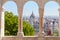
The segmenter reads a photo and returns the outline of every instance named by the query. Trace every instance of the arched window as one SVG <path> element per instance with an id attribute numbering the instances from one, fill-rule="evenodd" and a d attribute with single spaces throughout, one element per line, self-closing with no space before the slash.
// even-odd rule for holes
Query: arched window
<path id="1" fill-rule="evenodd" d="M 59 36 L 58 28 L 59 26 L 59 14 L 58 10 L 59 6 L 58 3 L 54 2 L 55 1 L 51 1 L 47 3 L 46 2 L 44 9 L 44 30 L 45 36 Z"/>
<path id="2" fill-rule="evenodd" d="M 22 14 L 23 26 L 22 24 L 23 28 L 23 32 L 24 36 L 37 36 L 37 35 L 39 31 L 39 10 L 38 12 L 39 8 L 36 2 L 32 1 L 28 1 L 27 4 L 26 2 L 23 8 L 23 16 Z"/>
<path id="3" fill-rule="evenodd" d="M 0 24 L 4 27 L 2 27 L 2 31 L 3 31 L 5 36 L 16 36 L 18 31 L 18 16 L 17 7 L 16 3 L 12 1 L 9 1 L 7 2 L 2 6 L 3 10 L 2 15 L 2 19 L 1 23 L 3 24 Z"/>

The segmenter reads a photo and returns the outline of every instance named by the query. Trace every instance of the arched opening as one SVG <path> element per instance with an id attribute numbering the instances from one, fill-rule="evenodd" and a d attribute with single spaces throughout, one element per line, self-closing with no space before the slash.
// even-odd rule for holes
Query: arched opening
<path id="1" fill-rule="evenodd" d="M 22 18 L 23 24 L 22 22 L 23 31 L 23 35 L 26 36 L 37 36 L 39 31 L 39 8 L 37 3 L 33 1 L 29 1 L 26 3 L 25 4 L 23 8 L 23 13 Z"/>
<path id="2" fill-rule="evenodd" d="M 59 36 L 59 29 L 58 31 L 59 25 L 59 10 L 58 12 L 59 7 L 58 3 L 54 2 L 55 1 L 51 1 L 47 3 L 46 2 L 44 9 L 44 17 L 43 15 L 44 19 L 44 24 L 43 22 L 44 26 L 44 32 L 45 36 Z"/>
<path id="3" fill-rule="evenodd" d="M 16 36 L 18 31 L 18 17 L 17 4 L 15 2 L 11 1 L 7 1 L 2 7 L 3 9 L 1 18 L 2 22 L 1 20 L 2 32 L 3 34 L 1 35 L 10 36 Z"/>

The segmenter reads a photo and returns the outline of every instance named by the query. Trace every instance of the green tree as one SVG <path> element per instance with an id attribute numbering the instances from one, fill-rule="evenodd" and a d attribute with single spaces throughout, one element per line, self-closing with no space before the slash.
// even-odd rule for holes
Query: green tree
<path id="1" fill-rule="evenodd" d="M 5 20 L 5 35 L 8 35 L 6 36 L 11 35 L 17 35 L 18 29 L 18 16 L 13 15 L 13 13 L 11 12 L 5 11 L 4 15 L 5 14 L 4 16 Z"/>
<path id="2" fill-rule="evenodd" d="M 33 26 L 32 28 L 31 24 L 25 21 L 23 21 L 23 32 L 25 36 L 34 36 L 34 31 L 35 33 Z"/>
<path id="3" fill-rule="evenodd" d="M 5 24 L 5 35 L 7 36 L 11 35 L 9 36 L 13 35 L 13 36 L 17 35 L 18 29 L 18 16 L 15 15 L 11 12 L 6 11 L 4 12 Z M 23 21 L 23 32 L 25 36 L 33 36 L 35 31 L 34 32 L 34 28 L 28 23 L 29 22 Z"/>

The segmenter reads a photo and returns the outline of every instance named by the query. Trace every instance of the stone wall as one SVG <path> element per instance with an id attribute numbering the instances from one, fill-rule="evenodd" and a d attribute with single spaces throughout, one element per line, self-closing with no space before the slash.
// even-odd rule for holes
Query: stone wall
<path id="1" fill-rule="evenodd" d="M 44 6 L 48 1 L 54 1 L 57 2 L 58 4 L 60 4 L 60 0 L 32 0 L 32 1 L 35 1 L 38 5 L 39 6 L 39 16 L 40 16 L 40 20 L 39 21 L 40 21 L 40 27 L 39 28 L 40 31 L 39 31 L 38 37 L 23 37 L 21 32 L 22 32 L 22 25 L 21 24 L 22 24 L 22 12 L 23 12 L 23 7 L 26 2 L 28 2 L 29 0 L 13 0 L 14 2 L 16 2 L 18 8 L 18 21 L 20 22 L 18 23 L 18 35 L 13 37 L 13 36 L 7 36 L 7 37 L 6 36 L 1 36 L 2 40 L 60 40 L 60 37 L 42 37 L 43 34 L 42 34 L 42 31 L 43 31 L 43 14 L 44 14 Z M 2 13 L 1 13 L 3 9 L 2 8 L 3 4 L 8 1 L 11 1 L 11 0 L 0 0 L 0 19 L 1 19 L 1 15 Z M 0 34 L 3 35 L 4 34 L 4 31 L 2 31 L 2 30 L 4 30 L 4 29 L 2 29 L 2 26 L 1 25 L 4 24 L 1 22 L 1 20 L 0 20 L 0 29 L 2 33 Z M 60 11 L 59 11 L 60 12 Z M 59 27 L 60 28 L 60 27 Z M 2 29 L 2 30 L 1 29 Z M 60 32 L 60 31 L 59 31 Z"/>
<path id="2" fill-rule="evenodd" d="M 22 40 L 56 40 L 60 40 L 60 37 L 45 37 L 41 39 L 42 38 L 36 37 L 23 37 Z M 19 37 L 3 37 L 2 40 L 21 40 Z"/>

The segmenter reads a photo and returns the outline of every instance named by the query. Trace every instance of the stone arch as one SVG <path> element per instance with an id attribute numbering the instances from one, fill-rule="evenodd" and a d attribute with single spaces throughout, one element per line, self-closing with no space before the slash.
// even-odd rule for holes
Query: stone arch
<path id="1" fill-rule="evenodd" d="M 39 7 L 37 2 L 35 1 L 25 1 L 27 2 L 23 2 L 23 9 L 25 5 L 26 4 L 30 2 L 34 3 Z"/>
<path id="2" fill-rule="evenodd" d="M 47 34 L 46 32 L 48 31 L 46 31 L 47 27 L 49 27 L 50 28 L 51 34 L 50 35 L 55 33 L 53 33 L 54 32 L 54 29 L 58 31 L 58 34 L 56 36 L 58 35 L 59 36 L 59 30 L 58 29 L 59 28 L 59 23 L 58 23 L 59 21 L 58 20 L 59 19 L 59 12 L 58 9 L 59 9 L 59 6 L 57 2 L 54 2 L 54 1 L 50 1 L 46 3 L 44 8 L 44 20 L 45 22 L 44 22 L 44 30 L 45 32 L 43 32 Z M 55 25 L 53 25 L 53 21 L 55 21 L 56 23 Z M 56 26 L 57 25 L 57 27 L 55 28 L 51 26 Z M 54 6 L 57 6 L 57 7 L 54 7 Z M 52 14 L 52 13 L 55 13 L 55 14 Z M 52 17 L 52 19 L 50 19 Z M 55 20 L 57 20 L 56 22 Z M 48 10 L 46 11 L 46 10 Z M 54 19 L 56 19 L 54 20 Z M 48 26 L 48 25 L 50 25 Z M 52 4 L 51 3 L 52 3 Z M 50 19 L 50 20 L 49 19 Z M 53 20 L 53 21 L 52 20 Z M 49 26 L 50 26 L 50 27 Z M 54 28 L 54 29 L 53 28 Z M 57 28 L 57 29 L 56 29 Z"/>
<path id="3" fill-rule="evenodd" d="M 42 5 L 41 8 L 44 9 L 44 7 L 47 2 L 54 1 L 58 3 L 59 4 L 60 4 L 60 0 L 45 0 L 40 2 L 42 3 L 39 5 Z"/>
<path id="4" fill-rule="evenodd" d="M 1 3 L 2 1 L 1 5 L 2 4 L 1 6 L 4 6 L 2 5 L 8 1 L 12 1 L 16 3 L 17 5 L 18 3 L 18 1 L 16 0 L 2 0 Z"/>
<path id="5" fill-rule="evenodd" d="M 10 2 L 14 3 L 17 7 L 16 7 L 18 11 L 18 6 L 16 2 L 12 1 L 7 1 L 3 3 L 2 6 L 3 8 L 3 5 L 7 3 L 7 2 L 10 3 Z"/>
<path id="6" fill-rule="evenodd" d="M 3 9 L 2 9 L 3 13 L 1 13 L 2 16 L 1 16 L 1 27 L 3 28 L 1 30 L 3 30 L 3 31 L 1 31 L 1 33 L 3 37 L 5 35 L 4 33 L 6 32 L 4 30 L 5 29 L 5 25 L 4 24 L 5 24 L 5 18 L 4 17 L 5 15 L 4 14 L 5 11 L 12 12 L 13 14 L 11 15 L 18 16 L 18 8 L 17 8 L 17 4 L 14 1 L 7 1 L 7 2 L 5 2 L 5 4 L 2 6 Z M 11 7 L 13 7 L 13 9 L 8 6 L 7 6 L 7 3 L 9 4 L 12 5 Z M 17 33 L 18 33 L 18 29 L 17 29 L 17 33 L 16 33 L 17 36 Z M 15 8 L 13 6 L 16 6 Z M 5 8 L 8 7 L 8 9 Z M 12 5 L 12 4 L 14 4 L 14 5 Z M 13 12 L 13 10 L 15 11 Z M 19 20 L 17 19 L 17 21 Z M 13 3 L 11 4 L 11 3 Z M 19 27 L 17 26 L 17 27 Z M 12 9 L 12 10 L 11 9 Z M 15 9 L 15 10 L 14 9 Z"/>
<path id="7" fill-rule="evenodd" d="M 51 0 L 46 2 L 45 1 L 44 8 L 46 4 L 50 2 L 53 2 L 58 4 L 58 5 L 60 4 L 56 1 Z"/>
<path id="8" fill-rule="evenodd" d="M 41 36 L 41 33 L 43 28 L 43 14 L 44 14 L 44 5 L 45 5 L 45 3 L 47 3 L 48 1 L 55 1 L 60 4 L 60 0 L 45 0 L 43 1 L 43 0 L 32 0 L 37 2 L 39 6 L 39 14 L 40 14 L 40 18 L 41 19 L 40 22 L 42 23 L 40 24 L 41 32 L 39 33 L 39 37 L 35 37 L 33 38 L 33 37 L 31 38 L 30 37 L 25 37 L 23 38 L 21 34 L 21 28 L 23 28 L 21 27 L 21 22 L 22 20 L 21 20 L 22 19 L 22 11 L 23 11 L 23 6 L 28 0 L 12 0 L 15 1 L 17 4 L 18 5 L 18 13 L 19 13 L 19 29 L 18 30 L 19 33 L 18 33 L 18 37 L 13 37 L 12 39 L 11 37 L 4 37 L 3 40 L 10 40 L 11 39 L 11 40 L 15 40 L 15 38 L 16 38 L 16 40 L 43 40 L 41 38 L 44 38 Z M 59 40 L 60 38 L 56 38 L 56 37 L 53 38 L 52 37 L 47 38 L 46 36 L 44 40 Z M 6 1 L 8 1 L 8 0 L 0 0 L 1 5 L 3 5 Z M 2 10 L 2 7 L 0 6 L 0 14 Z M 1 18 L 1 15 L 0 15 L 0 18 Z M 0 21 L 1 22 L 1 20 Z M 10 0 L 9 0 L 10 1 Z M 60 20 L 60 19 L 59 19 Z M 1 25 L 0 25 L 1 26 Z M 1 28 L 1 27 L 0 27 Z"/>
<path id="9" fill-rule="evenodd" d="M 23 15 L 22 16 L 23 19 L 24 17 L 30 17 L 31 16 L 31 12 L 33 12 L 34 17 L 38 17 L 38 19 L 41 17 L 39 16 L 39 7 L 38 7 L 38 4 L 35 2 L 34 1 L 29 1 L 25 3 L 25 5 L 23 6 Z M 36 28 L 34 28 L 34 26 L 33 27 L 35 31 L 37 31 L 37 29 L 36 29 L 38 27 L 38 31 L 41 30 L 39 29 L 39 23 L 38 26 Z M 37 33 L 36 35 L 38 35 L 38 32 Z M 27 5 L 29 5 L 28 7 Z M 28 14 L 30 15 L 28 16 Z M 28 19 L 28 21 L 30 20 Z M 34 9 L 36 9 L 34 10 Z M 27 10 L 25 11 L 25 10 Z M 29 13 L 27 14 L 27 13 Z M 22 23 L 22 24 L 24 24 Z M 35 6 L 36 6 L 36 7 Z M 31 8 L 32 8 L 32 9 Z M 30 10 L 30 11 L 29 10 Z M 36 11 L 35 11 L 36 10 Z M 27 12 L 26 12 L 27 11 Z M 28 11 L 29 11 L 29 12 Z M 36 12 L 36 13 L 35 13 Z M 25 15 L 26 14 L 26 15 Z M 39 21 L 39 20 L 38 20 Z M 30 22 L 29 22 L 30 23 Z M 40 23 L 40 22 L 39 22 Z M 23 27 L 23 26 L 22 26 Z M 22 28 L 23 29 L 23 28 Z M 36 30 L 35 29 L 36 29 Z M 35 34 L 34 34 L 35 35 Z"/>

